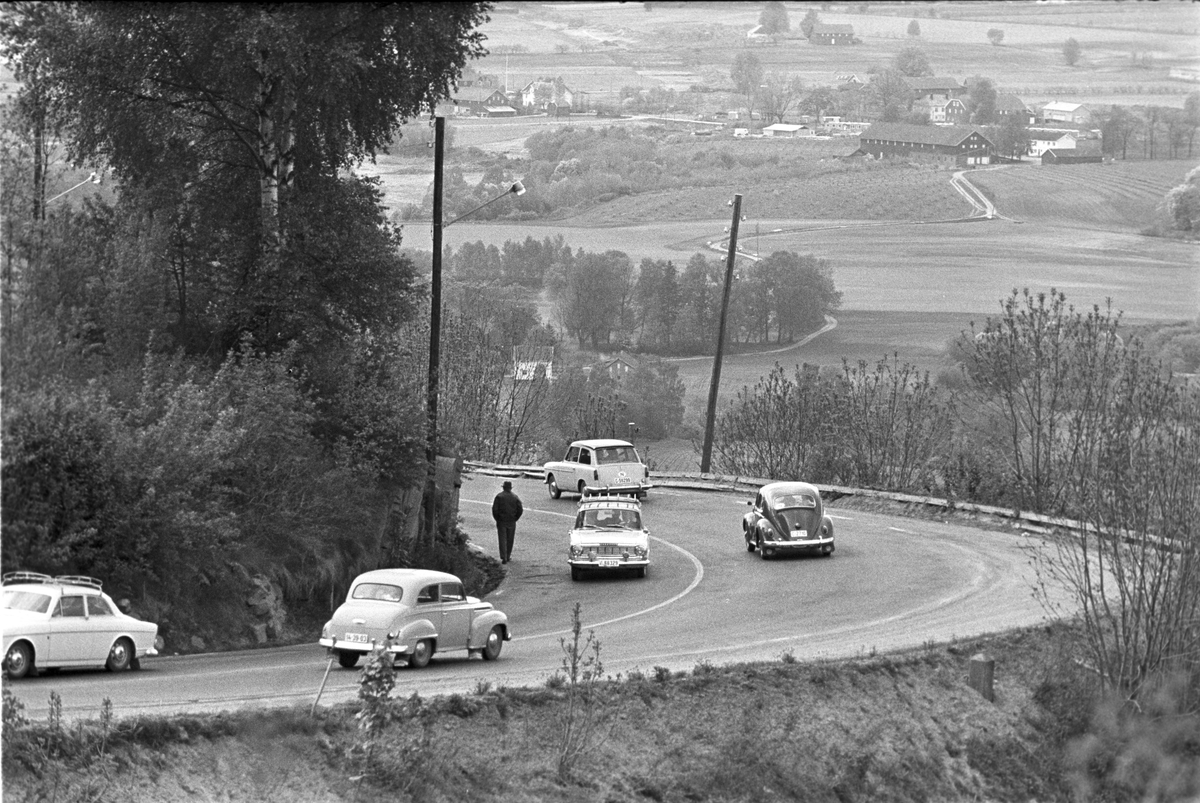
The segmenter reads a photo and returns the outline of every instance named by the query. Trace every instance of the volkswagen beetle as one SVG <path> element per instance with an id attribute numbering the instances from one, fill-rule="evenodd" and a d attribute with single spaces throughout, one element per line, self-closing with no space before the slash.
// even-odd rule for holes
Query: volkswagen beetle
<path id="1" fill-rule="evenodd" d="M 464 652 L 468 657 L 477 654 L 490 661 L 499 657 L 503 642 L 511 639 L 507 616 L 489 603 L 466 595 L 461 580 L 453 575 L 432 570 L 395 568 L 370 571 L 355 577 L 344 601 L 323 628 L 319 643 L 330 650 L 342 667 L 351 668 L 377 645 L 387 644 L 392 657 L 414 668 L 425 667 L 435 653 Z"/>
<path id="2" fill-rule="evenodd" d="M 747 551 L 757 551 L 764 560 L 775 555 L 807 553 L 828 556 L 834 552 L 834 529 L 832 519 L 824 513 L 823 503 L 818 489 L 811 484 L 799 482 L 778 482 L 764 485 L 749 504 L 752 510 L 743 516 L 742 527 Z"/>

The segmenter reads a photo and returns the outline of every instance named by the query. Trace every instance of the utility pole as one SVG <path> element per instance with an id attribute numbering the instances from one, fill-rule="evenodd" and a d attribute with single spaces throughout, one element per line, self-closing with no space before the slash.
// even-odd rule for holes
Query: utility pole
<path id="1" fill-rule="evenodd" d="M 436 486 L 437 464 L 438 400 L 439 391 L 442 243 L 443 217 L 442 204 L 445 118 L 437 115 L 435 121 L 432 245 L 430 330 L 427 393 L 427 442 L 426 446 L 427 474 L 425 489 L 425 532 L 430 544 L 436 543 L 436 509 L 437 499 Z"/>
<path id="2" fill-rule="evenodd" d="M 742 194 L 735 194 L 732 204 L 733 208 L 733 217 L 728 245 L 726 268 L 719 321 L 719 328 L 707 409 L 706 424 L 700 468 L 701 473 L 708 473 L 710 469 L 717 400 L 726 332 L 727 312 L 735 263 L 739 222 L 741 218 L 740 208 L 742 199 Z"/>

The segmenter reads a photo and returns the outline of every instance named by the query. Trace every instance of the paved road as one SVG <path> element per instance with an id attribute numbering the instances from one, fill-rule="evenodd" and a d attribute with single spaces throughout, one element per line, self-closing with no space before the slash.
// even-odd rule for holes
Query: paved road
<path id="1" fill-rule="evenodd" d="M 539 481 L 518 479 L 515 486 L 528 511 L 520 523 L 508 580 L 489 598 L 509 615 L 515 633 L 498 662 L 437 657 L 425 670 L 401 670 L 395 695 L 473 692 L 484 684 L 517 686 L 541 684 L 562 666 L 561 638 L 567 635 L 573 604 L 581 603 L 584 623 L 599 639 L 606 674 L 652 673 L 655 667 L 690 670 L 703 660 L 716 664 L 749 660 L 779 660 L 787 650 L 800 659 L 844 657 L 917 646 L 1040 622 L 1045 614 L 1033 597 L 1027 550 L 1040 544 L 1031 537 L 833 508 L 838 549 L 832 558 L 795 558 L 766 561 L 745 550 L 739 524 L 751 494 L 662 488 L 653 492 L 643 507 L 653 544 L 650 576 L 572 581 L 564 559 L 575 499 L 551 500 Z M 140 712 L 201 711 L 313 703 L 329 665 L 326 654 L 316 644 L 236 653 L 147 659 L 141 672 L 113 675 L 100 671 L 66 672 L 8 684 L 34 718 L 45 717 L 50 691 L 60 694 L 67 718 L 97 717 L 103 698 L 111 699 L 117 717 Z M 497 554 L 489 504 L 500 483 L 496 477 L 469 474 L 465 479 L 461 514 L 467 529 L 486 552 Z M 354 698 L 358 672 L 333 666 L 320 701 L 322 705 Z"/>

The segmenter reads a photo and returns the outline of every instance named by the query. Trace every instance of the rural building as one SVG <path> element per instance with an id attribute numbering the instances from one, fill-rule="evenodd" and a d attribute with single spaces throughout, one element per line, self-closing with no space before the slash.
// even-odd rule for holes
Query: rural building
<path id="1" fill-rule="evenodd" d="M 456 89 L 451 99 L 454 106 L 454 115 L 499 116 L 503 115 L 515 116 L 517 111 L 508 105 L 508 100 L 503 92 L 498 89 L 484 86 L 469 86 Z"/>
<path id="2" fill-rule="evenodd" d="M 575 104 L 575 93 L 567 87 L 561 78 L 549 79 L 542 78 L 530 82 L 519 91 L 520 104 L 525 109 L 536 112 L 560 113 L 566 109 L 567 113 Z"/>
<path id="3" fill-rule="evenodd" d="M 822 45 L 846 45 L 853 44 L 854 40 L 853 26 L 849 24 L 829 24 L 819 23 L 814 25 L 808 39 L 811 44 Z"/>
<path id="4" fill-rule="evenodd" d="M 995 107 L 995 111 L 998 121 L 1002 122 L 1009 119 L 1015 118 L 1020 120 L 1026 126 L 1033 125 L 1036 121 L 1036 115 L 1017 95 L 1010 93 L 997 93 Z"/>
<path id="5" fill-rule="evenodd" d="M 994 143 L 986 137 L 979 128 L 971 126 L 930 126 L 878 122 L 871 125 L 860 137 L 860 146 L 855 155 L 871 155 L 878 158 L 895 156 L 962 166 L 989 164 L 995 149 Z"/>
<path id="6" fill-rule="evenodd" d="M 623 351 L 616 356 L 603 360 L 584 368 L 585 376 L 589 377 L 594 373 L 605 373 L 613 380 L 620 381 L 640 366 L 640 362 L 634 357 Z"/>
<path id="7" fill-rule="evenodd" d="M 804 125 L 777 123 L 763 128 L 762 132 L 766 137 L 781 138 L 798 138 L 811 137 L 815 136 L 815 132 L 811 129 Z"/>
<path id="8" fill-rule="evenodd" d="M 922 98 L 914 101 L 912 111 L 923 114 L 932 123 L 940 125 L 957 125 L 965 123 L 967 119 L 966 107 L 962 101 L 956 98 L 945 100 L 938 100 Z"/>
<path id="9" fill-rule="evenodd" d="M 953 98 L 962 98 L 966 93 L 966 88 L 961 82 L 949 77 L 923 77 L 906 79 L 906 81 L 913 90 L 915 98 L 920 100 L 937 101 L 945 102 Z"/>
<path id="10" fill-rule="evenodd" d="M 839 89 L 846 89 L 865 86 L 867 82 L 863 81 L 855 73 L 846 73 L 836 75 L 836 82 Z"/>
<path id="11" fill-rule="evenodd" d="M 1030 143 L 1028 153 L 1033 156 L 1039 157 L 1047 151 L 1053 149 L 1060 151 L 1076 149 L 1078 139 L 1072 132 L 1039 130 L 1030 132 Z"/>
<path id="12" fill-rule="evenodd" d="M 1099 163 L 1103 161 L 1102 144 L 1099 140 L 1087 140 L 1077 143 L 1075 147 L 1062 149 L 1052 148 L 1045 151 L 1041 154 L 1041 161 L 1043 165 L 1052 165 L 1091 163 Z"/>
<path id="13" fill-rule="evenodd" d="M 511 378 L 515 381 L 532 381 L 544 374 L 546 381 L 554 382 L 554 346 L 530 346 L 526 345 L 512 347 L 513 357 Z"/>
<path id="14" fill-rule="evenodd" d="M 1060 122 L 1074 124 L 1084 124 L 1091 115 L 1091 110 L 1083 104 L 1056 101 L 1049 103 L 1042 107 L 1041 118 L 1042 122 Z"/>

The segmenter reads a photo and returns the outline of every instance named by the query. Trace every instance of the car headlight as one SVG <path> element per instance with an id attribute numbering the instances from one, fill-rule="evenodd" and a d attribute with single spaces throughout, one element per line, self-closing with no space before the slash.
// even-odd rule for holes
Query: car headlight
<path id="1" fill-rule="evenodd" d="M 630 550 L 635 557 L 641 558 L 645 556 L 647 552 L 647 548 L 639 545 L 635 545 Z"/>
<path id="2" fill-rule="evenodd" d="M 569 546 L 569 555 L 574 558 L 582 556 L 583 552 L 582 546 L 574 545 Z"/>

